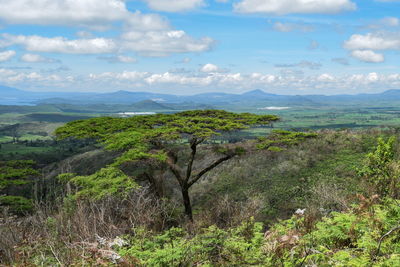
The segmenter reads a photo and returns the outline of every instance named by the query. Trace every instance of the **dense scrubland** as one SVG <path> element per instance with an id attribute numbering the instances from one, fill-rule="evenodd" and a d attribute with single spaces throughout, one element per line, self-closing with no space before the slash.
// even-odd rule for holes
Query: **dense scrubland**
<path id="1" fill-rule="evenodd" d="M 50 152 L 38 153 L 32 161 L 29 152 L 14 158 L 2 158 L 0 165 L 0 203 L 1 207 L 0 236 L 0 264 L 22 266 L 309 266 L 400 266 L 400 187 L 400 132 L 395 128 L 324 130 L 305 132 L 272 131 L 267 126 L 276 120 L 276 116 L 241 115 L 219 111 L 196 112 L 182 112 L 177 115 L 157 115 L 125 119 L 111 118 L 97 118 L 72 122 L 58 129 L 56 142 L 58 147 L 56 161 L 40 157 Z M 243 133 L 250 130 L 268 133 L 260 138 L 251 138 Z M 191 213 L 183 196 L 187 190 Z"/>

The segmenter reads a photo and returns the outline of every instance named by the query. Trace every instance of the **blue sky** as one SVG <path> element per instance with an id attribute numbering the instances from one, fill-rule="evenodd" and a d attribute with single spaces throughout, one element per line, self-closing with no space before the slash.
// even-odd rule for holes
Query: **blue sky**
<path id="1" fill-rule="evenodd" d="M 400 0 L 139 0 L 0 0 L 0 84 L 36 91 L 80 91 L 103 92 L 121 90 L 187 94 L 206 92 L 222 92 L 239 93 L 255 89 L 281 94 L 329 94 L 381 92 L 390 89 L 400 89 Z"/>

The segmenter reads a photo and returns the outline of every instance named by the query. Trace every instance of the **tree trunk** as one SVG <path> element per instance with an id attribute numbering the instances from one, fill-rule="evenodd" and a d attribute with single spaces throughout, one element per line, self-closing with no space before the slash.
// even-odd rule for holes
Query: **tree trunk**
<path id="1" fill-rule="evenodd" d="M 193 221 L 192 207 L 191 205 L 189 193 L 189 189 L 185 187 L 181 188 L 182 196 L 185 208 L 185 215 L 190 219 L 188 220 Z"/>

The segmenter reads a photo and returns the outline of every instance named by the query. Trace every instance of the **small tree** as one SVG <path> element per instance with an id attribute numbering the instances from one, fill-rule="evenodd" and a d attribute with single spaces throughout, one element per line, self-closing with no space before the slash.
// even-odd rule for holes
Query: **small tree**
<path id="1" fill-rule="evenodd" d="M 173 114 L 161 114 L 146 116 L 137 116 L 129 118 L 117 118 L 105 117 L 71 122 L 55 131 L 59 139 L 64 139 L 69 137 L 82 138 L 92 138 L 104 145 L 106 149 L 117 151 L 122 153 L 109 168 L 120 168 L 129 163 L 139 164 L 136 175 L 142 175 L 154 184 L 156 180 L 154 176 L 155 170 L 170 170 L 179 184 L 185 209 L 185 213 L 189 219 L 193 219 L 191 202 L 188 190 L 207 173 L 223 163 L 244 152 L 244 148 L 238 145 L 224 146 L 214 150 L 219 156 L 216 160 L 211 160 L 205 165 L 194 170 L 194 166 L 199 146 L 214 136 L 247 128 L 251 126 L 262 126 L 278 120 L 278 116 L 268 115 L 256 115 L 248 113 L 237 114 L 220 110 L 200 110 L 198 111 L 189 111 Z M 183 146 L 189 147 L 190 153 L 189 157 L 184 157 L 179 153 Z M 102 195 L 107 188 L 103 187 L 98 193 Z M 97 180 L 103 180 L 97 174 Z"/>

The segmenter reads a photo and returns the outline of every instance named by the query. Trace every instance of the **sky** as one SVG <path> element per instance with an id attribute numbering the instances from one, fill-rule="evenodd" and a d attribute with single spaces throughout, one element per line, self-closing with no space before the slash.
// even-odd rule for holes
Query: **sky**
<path id="1" fill-rule="evenodd" d="M 91 92 L 108 92 L 120 90 L 153 92 L 185 95 L 208 92 L 240 93 L 257 89 L 276 94 L 349 94 L 382 92 L 391 89 L 400 89 L 400 0 L 11 0 L 0 0 L 0 85 L 35 91 Z"/>

